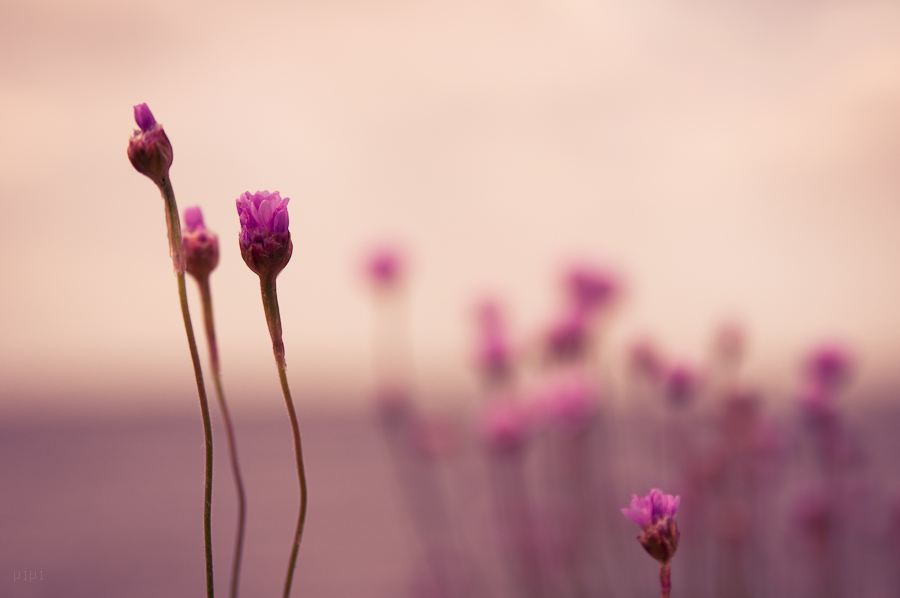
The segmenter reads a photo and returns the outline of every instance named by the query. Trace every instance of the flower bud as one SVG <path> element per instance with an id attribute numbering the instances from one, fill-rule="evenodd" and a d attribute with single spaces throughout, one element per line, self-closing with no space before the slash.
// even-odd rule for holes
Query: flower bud
<path id="1" fill-rule="evenodd" d="M 289 221 L 287 207 L 290 198 L 281 198 L 279 192 L 259 191 L 253 195 L 246 191 L 236 201 L 237 210 L 240 218 L 241 230 L 239 237 L 240 252 L 245 262 L 252 271 L 263 277 L 269 276 L 276 277 L 289 261 L 292 253 L 292 244 L 288 227 Z"/>
<path id="2" fill-rule="evenodd" d="M 134 133 L 129 142 L 127 153 L 132 164 L 137 171 L 149 177 L 159 186 L 167 176 L 173 160 L 173 153 L 171 145 L 161 125 L 157 123 L 146 103 L 134 106 L 134 112 L 135 120 L 139 127 Z"/>
<path id="3" fill-rule="evenodd" d="M 644 497 L 639 497 L 633 493 L 630 508 L 621 508 L 622 514 L 642 527 L 642 533 L 637 539 L 651 556 L 662 563 L 667 563 L 676 552 L 680 536 L 677 524 L 674 518 L 680 502 L 680 496 L 664 495 L 661 490 L 654 488 Z"/>
<path id="4" fill-rule="evenodd" d="M 207 276 L 216 268 L 219 260 L 219 248 L 217 235 L 209 231 L 205 227 L 200 207 L 190 207 L 185 210 L 184 214 L 185 228 L 183 232 L 183 245 L 185 252 L 185 268 L 188 273 L 198 280 Z"/>

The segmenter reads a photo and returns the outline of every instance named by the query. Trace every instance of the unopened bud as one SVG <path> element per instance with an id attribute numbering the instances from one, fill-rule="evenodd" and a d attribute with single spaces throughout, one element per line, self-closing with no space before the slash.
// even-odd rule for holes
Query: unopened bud
<path id="1" fill-rule="evenodd" d="M 159 186 L 167 176 L 173 160 L 173 153 L 171 145 L 161 125 L 156 121 L 147 105 L 145 103 L 134 106 L 134 112 L 135 120 L 139 127 L 134 133 L 129 142 L 127 153 L 132 164 L 137 171 L 149 177 Z"/>

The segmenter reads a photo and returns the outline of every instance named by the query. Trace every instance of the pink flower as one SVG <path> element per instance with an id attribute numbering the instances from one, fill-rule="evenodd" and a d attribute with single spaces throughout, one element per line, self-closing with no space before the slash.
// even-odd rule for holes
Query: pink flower
<path id="1" fill-rule="evenodd" d="M 554 424 L 571 433 L 583 432 L 594 420 L 597 413 L 597 405 L 595 401 L 595 392 L 586 376 L 574 372 L 566 375 L 557 377 L 548 384 L 541 399 L 542 414 Z"/>
<path id="2" fill-rule="evenodd" d="M 184 212 L 185 229 L 183 233 L 183 244 L 185 252 L 185 270 L 194 277 L 200 279 L 209 275 L 211 271 L 215 269 L 219 260 L 218 236 L 209 231 L 205 227 L 200 207 L 189 207 Z"/>
<path id="3" fill-rule="evenodd" d="M 286 197 L 282 199 L 279 192 L 259 191 L 253 195 L 246 191 L 235 201 L 240 219 L 241 229 L 239 240 L 241 254 L 248 267 L 260 276 L 277 276 L 290 260 L 293 246 L 288 228 L 289 222 L 287 206 L 290 199 Z"/>
<path id="4" fill-rule="evenodd" d="M 400 282 L 403 272 L 403 261 L 401 251 L 395 247 L 387 246 L 382 246 L 373 250 L 367 257 L 365 264 L 366 274 L 375 287 L 385 289 L 394 287 Z"/>
<path id="5" fill-rule="evenodd" d="M 622 513 L 641 527 L 643 533 L 637 538 L 651 556 L 663 563 L 668 562 L 676 551 L 680 537 L 675 518 L 680 501 L 680 496 L 665 494 L 660 490 L 654 487 L 647 496 L 640 497 L 633 493 L 630 508 L 621 508 Z"/>
<path id="6" fill-rule="evenodd" d="M 127 152 L 129 159 L 136 170 L 150 178 L 159 186 L 167 176 L 173 160 L 173 153 L 171 145 L 161 125 L 157 123 L 147 105 L 145 103 L 134 106 L 134 114 L 135 120 L 139 127 L 129 141 Z"/>
<path id="7" fill-rule="evenodd" d="M 684 406 L 692 402 L 696 395 L 700 385 L 700 379 L 698 374 L 695 369 L 684 363 L 677 363 L 669 369 L 666 376 L 665 385 L 668 399 L 674 404 L 678 406 Z"/>
<path id="8" fill-rule="evenodd" d="M 575 306 L 570 308 L 565 312 L 549 327 L 545 334 L 544 340 L 547 353 L 550 358 L 559 361 L 576 361 L 584 356 L 589 346 L 591 334 L 589 314 L 583 308 Z"/>
<path id="9" fill-rule="evenodd" d="M 565 275 L 565 285 L 569 295 L 574 304 L 580 308 L 587 310 L 599 309 L 610 303 L 618 292 L 620 286 L 617 277 L 611 272 L 586 263 L 576 263 L 569 268 Z"/>
<path id="10" fill-rule="evenodd" d="M 850 376 L 853 366 L 853 358 L 851 353 L 844 345 L 837 343 L 823 343 L 812 351 L 808 357 L 805 365 L 807 377 L 810 381 L 817 383 L 828 389 L 836 389 L 846 382 Z"/>
<path id="11" fill-rule="evenodd" d="M 510 351 L 501 309 L 498 303 L 490 299 L 485 299 L 477 308 L 476 316 L 478 331 L 476 354 L 477 363 L 482 372 L 484 378 L 492 382 L 500 382 L 507 379 L 512 369 Z"/>
<path id="12" fill-rule="evenodd" d="M 482 413 L 481 422 L 481 434 L 488 448 L 495 453 L 506 454 L 517 454 L 524 446 L 528 438 L 531 426 L 530 415 L 526 409 L 521 404 L 510 399 L 503 398 L 489 404 Z"/>

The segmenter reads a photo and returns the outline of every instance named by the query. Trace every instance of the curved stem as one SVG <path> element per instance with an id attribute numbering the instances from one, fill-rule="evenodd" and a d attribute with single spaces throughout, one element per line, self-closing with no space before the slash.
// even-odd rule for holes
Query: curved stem
<path id="1" fill-rule="evenodd" d="M 207 594 L 208 598 L 214 598 L 211 525 L 212 481 L 213 455 L 212 433 L 209 409 L 198 351 L 194 335 L 188 306 L 184 272 L 184 261 L 180 223 L 172 187 L 167 176 L 159 185 L 165 204 L 170 253 L 173 259 L 178 285 L 178 289 L 183 319 L 191 356 L 200 403 L 205 439 L 205 480 L 204 503 L 204 541 L 205 547 Z"/>
<path id="2" fill-rule="evenodd" d="M 267 322 L 269 329 L 280 380 L 292 429 L 297 465 L 300 495 L 299 515 L 284 588 L 283 598 L 289 597 L 307 510 L 307 486 L 303 461 L 300 432 L 292 399 L 287 380 L 281 329 L 280 313 L 277 300 L 275 280 L 275 276 L 261 276 L 260 281 L 262 298 Z"/>
<path id="3" fill-rule="evenodd" d="M 230 597 L 237 598 L 246 518 L 246 507 L 245 494 L 239 466 L 234 432 L 228 408 L 224 396 L 221 380 L 216 337 L 212 308 L 211 293 L 208 275 L 197 279 L 204 311 L 204 321 L 209 350 L 210 360 L 219 404 L 224 420 L 238 504 L 238 521 L 235 542 Z"/>

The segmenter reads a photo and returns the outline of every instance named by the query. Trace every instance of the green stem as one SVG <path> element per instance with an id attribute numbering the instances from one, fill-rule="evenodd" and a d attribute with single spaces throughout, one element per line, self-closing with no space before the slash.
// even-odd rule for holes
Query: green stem
<path id="1" fill-rule="evenodd" d="M 170 254 L 173 260 L 178 284 L 178 289 L 183 318 L 191 356 L 200 403 L 205 439 L 205 480 L 204 503 L 204 536 L 206 563 L 207 598 L 214 598 L 211 525 L 212 481 L 213 453 L 211 421 L 200 361 L 188 307 L 184 271 L 184 258 L 180 225 L 180 221 L 170 180 L 166 177 L 161 181 L 159 186 L 164 200 L 170 249 Z"/>
<path id="2" fill-rule="evenodd" d="M 293 434 L 298 473 L 300 496 L 299 515 L 284 588 L 283 598 L 289 597 L 307 510 L 307 486 L 303 461 L 300 432 L 292 399 L 287 380 L 281 326 L 280 313 L 277 300 L 275 276 L 260 276 L 261 291 L 265 314 L 271 337 L 280 380 L 288 412 Z"/>
<path id="3" fill-rule="evenodd" d="M 246 516 L 246 508 L 245 493 L 239 466 L 234 432 L 228 408 L 224 396 L 221 380 L 216 337 L 214 324 L 209 276 L 207 275 L 197 279 L 204 311 L 204 321 L 209 350 L 210 359 L 219 405 L 221 409 L 225 426 L 238 502 L 238 523 L 235 542 L 230 598 L 237 598 Z"/>

